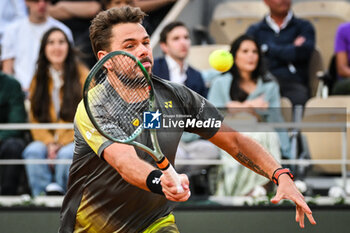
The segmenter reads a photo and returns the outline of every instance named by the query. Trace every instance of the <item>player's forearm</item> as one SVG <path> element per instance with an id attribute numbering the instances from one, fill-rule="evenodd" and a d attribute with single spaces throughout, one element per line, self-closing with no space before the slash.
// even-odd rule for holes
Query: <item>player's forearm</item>
<path id="1" fill-rule="evenodd" d="M 243 165 L 257 173 L 269 179 L 271 179 L 273 173 L 277 168 L 281 167 L 267 151 L 260 145 L 250 138 L 241 134 L 236 134 L 237 139 L 238 149 L 238 153 L 236 152 L 230 153 L 232 157 L 233 157 L 239 162 Z"/>
<path id="2" fill-rule="evenodd" d="M 277 168 L 281 167 L 275 159 L 260 145 L 250 138 L 240 133 L 234 131 L 230 127 L 223 125 L 220 129 L 218 133 L 211 138 L 210 141 L 230 154 L 234 158 L 243 165 L 257 173 L 269 179 L 271 179 L 273 173 Z"/>
<path id="3" fill-rule="evenodd" d="M 135 150 L 132 146 L 118 143 L 114 143 L 108 147 L 104 151 L 103 156 L 106 161 L 114 168 L 115 168 L 125 181 L 142 189 L 149 191 L 146 184 L 146 180 L 151 171 L 155 169 L 152 165 L 140 159 L 137 155 Z"/>

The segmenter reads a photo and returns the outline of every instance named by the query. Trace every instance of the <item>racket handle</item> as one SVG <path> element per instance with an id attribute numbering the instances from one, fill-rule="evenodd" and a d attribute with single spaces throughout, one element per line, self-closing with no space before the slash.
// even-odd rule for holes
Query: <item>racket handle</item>
<path id="1" fill-rule="evenodd" d="M 175 184 L 177 188 L 177 193 L 183 193 L 184 191 L 184 190 L 181 184 L 181 180 L 179 175 L 178 174 L 175 170 L 173 166 L 169 163 L 169 167 L 165 170 L 163 170 L 163 174 L 169 178 Z"/>

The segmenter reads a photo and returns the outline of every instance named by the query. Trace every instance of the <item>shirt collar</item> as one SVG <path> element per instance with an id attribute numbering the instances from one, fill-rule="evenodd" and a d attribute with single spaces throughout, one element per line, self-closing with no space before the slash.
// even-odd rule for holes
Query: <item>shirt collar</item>
<path id="1" fill-rule="evenodd" d="M 268 25 L 275 33 L 278 33 L 288 25 L 291 20 L 293 16 L 293 14 L 292 10 L 290 10 L 287 15 L 284 19 L 282 24 L 280 28 L 271 17 L 271 14 L 268 14 L 265 18 Z"/>
<path id="2" fill-rule="evenodd" d="M 170 56 L 169 55 L 165 55 L 165 59 L 167 63 L 169 70 L 173 70 L 177 69 L 181 71 L 181 73 L 185 73 L 187 71 L 188 67 L 188 65 L 186 61 L 185 60 L 184 65 L 182 69 L 181 68 L 179 64 Z"/>

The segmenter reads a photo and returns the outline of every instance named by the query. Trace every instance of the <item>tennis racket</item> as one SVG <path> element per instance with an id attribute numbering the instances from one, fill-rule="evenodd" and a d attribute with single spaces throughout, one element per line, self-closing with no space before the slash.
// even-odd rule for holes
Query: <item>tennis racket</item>
<path id="1" fill-rule="evenodd" d="M 123 51 L 114 51 L 109 53 L 96 63 L 89 73 L 84 85 L 83 96 L 84 105 L 89 118 L 100 134 L 115 142 L 133 145 L 146 152 L 156 161 L 157 165 L 170 180 L 176 185 L 178 194 L 184 191 L 181 185 L 180 177 L 168 160 L 161 151 L 155 129 L 150 129 L 150 136 L 154 150 L 148 147 L 135 140 L 144 130 L 143 124 L 144 120 L 143 116 L 145 111 L 155 112 L 155 102 L 153 86 L 152 82 L 148 73 L 140 61 L 135 58 L 134 56 Z"/>

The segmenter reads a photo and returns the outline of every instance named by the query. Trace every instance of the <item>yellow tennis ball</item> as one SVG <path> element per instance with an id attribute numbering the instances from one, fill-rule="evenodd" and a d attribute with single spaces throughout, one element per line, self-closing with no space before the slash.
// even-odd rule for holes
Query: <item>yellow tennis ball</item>
<path id="1" fill-rule="evenodd" d="M 209 64 L 215 69 L 221 72 L 225 72 L 229 70 L 232 67 L 233 63 L 233 57 L 231 53 L 225 50 L 223 50 L 219 49 L 212 52 L 209 57 Z"/>

